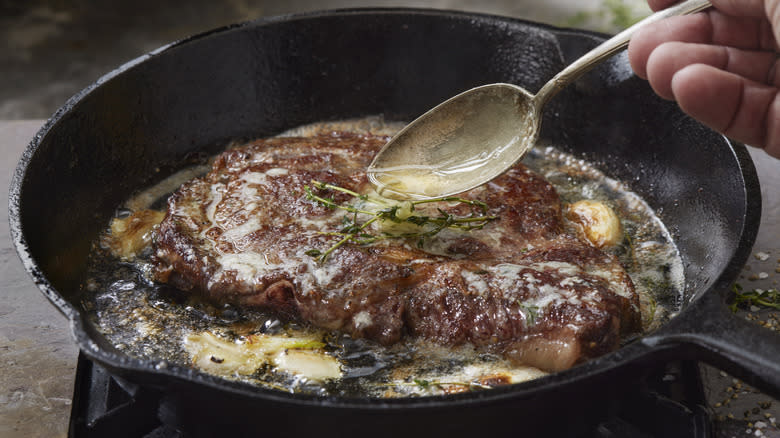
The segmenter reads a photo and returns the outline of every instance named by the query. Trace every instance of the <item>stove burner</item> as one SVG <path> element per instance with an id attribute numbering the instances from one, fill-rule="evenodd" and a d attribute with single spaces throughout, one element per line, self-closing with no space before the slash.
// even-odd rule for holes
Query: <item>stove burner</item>
<path id="1" fill-rule="evenodd" d="M 616 409 L 604 418 L 591 430 L 586 430 L 572 438 L 710 438 L 714 435 L 711 422 L 706 410 L 702 383 L 697 363 L 689 362 L 673 362 L 664 368 L 649 374 L 636 385 L 637 389 L 615 404 Z M 193 436 L 176 415 L 176 409 L 160 391 L 132 384 L 111 375 L 107 370 L 79 354 L 72 410 L 69 428 L 69 438 L 113 437 L 142 438 L 188 438 Z M 257 433 L 267 435 L 268 428 L 258 427 Z"/>

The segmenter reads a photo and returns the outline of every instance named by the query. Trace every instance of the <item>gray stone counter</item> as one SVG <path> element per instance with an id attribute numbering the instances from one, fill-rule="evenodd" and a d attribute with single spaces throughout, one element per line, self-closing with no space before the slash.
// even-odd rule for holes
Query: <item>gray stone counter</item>
<path id="1" fill-rule="evenodd" d="M 33 283 L 21 263 L 11 242 L 8 221 L 8 189 L 15 166 L 23 150 L 44 122 L 40 120 L 0 122 L 0 153 L 3 158 L 0 167 L 0 265 L 0 369 L 0 437 L 66 437 L 68 424 L 78 351 L 71 337 L 67 320 L 44 296 Z"/>

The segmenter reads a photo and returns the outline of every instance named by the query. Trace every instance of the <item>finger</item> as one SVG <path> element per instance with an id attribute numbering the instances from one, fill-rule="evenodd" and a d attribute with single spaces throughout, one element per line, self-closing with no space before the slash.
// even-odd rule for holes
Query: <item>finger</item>
<path id="1" fill-rule="evenodd" d="M 754 82 L 731 73 L 723 71 L 708 65 L 694 64 L 679 70 L 672 79 L 672 88 L 675 99 L 684 111 L 705 124 L 729 137 L 747 144 L 765 148 L 769 154 L 780 157 L 780 99 L 777 88 Z"/>
<path id="2" fill-rule="evenodd" d="M 710 11 L 687 16 L 674 17 L 651 24 L 638 31 L 633 37 L 629 45 L 629 60 L 634 71 L 641 77 L 647 78 L 646 66 L 648 58 L 654 49 L 665 42 L 676 41 L 693 43 L 722 45 L 739 48 L 775 51 L 778 47 L 768 21 L 762 19 L 731 17 L 716 11 Z"/>
<path id="3" fill-rule="evenodd" d="M 727 14 L 736 16 L 765 17 L 765 9 L 764 0 L 712 0 L 711 2 L 715 8 L 722 11 Z M 679 0 L 648 0 L 648 4 L 653 11 L 657 11 L 668 7 L 679 2 Z M 767 3 L 779 3 L 775 0 L 767 0 Z"/>
<path id="4" fill-rule="evenodd" d="M 748 51 L 726 47 L 700 44 L 673 42 L 668 42 L 657 47 L 651 54 L 647 62 L 647 78 L 654 91 L 663 98 L 670 99 L 674 98 L 671 85 L 672 79 L 676 72 L 689 65 L 696 64 L 705 64 L 746 78 L 756 82 L 774 84 L 774 77 L 776 58 L 774 52 Z"/>

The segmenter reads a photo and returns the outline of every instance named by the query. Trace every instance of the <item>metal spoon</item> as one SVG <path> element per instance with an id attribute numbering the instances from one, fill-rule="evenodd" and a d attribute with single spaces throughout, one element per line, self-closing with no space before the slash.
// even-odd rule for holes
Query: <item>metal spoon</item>
<path id="1" fill-rule="evenodd" d="M 711 3 L 705 0 L 689 0 L 653 14 L 609 39 L 568 66 L 549 81 L 534 95 L 519 86 L 505 83 L 490 84 L 474 88 L 457 95 L 433 108 L 405 127 L 382 148 L 368 168 L 368 177 L 381 195 L 399 199 L 428 199 L 456 194 L 484 184 L 502 173 L 518 161 L 533 147 L 539 133 L 542 109 L 547 101 L 565 86 L 594 66 L 626 46 L 635 32 L 647 24 L 672 16 L 694 13 L 710 7 Z"/>

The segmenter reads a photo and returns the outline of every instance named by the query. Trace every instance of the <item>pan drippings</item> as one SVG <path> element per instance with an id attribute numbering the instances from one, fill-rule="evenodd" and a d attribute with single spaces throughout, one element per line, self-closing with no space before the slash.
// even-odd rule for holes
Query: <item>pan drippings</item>
<path id="1" fill-rule="evenodd" d="M 446 348 L 421 340 L 407 340 L 390 347 L 383 347 L 373 342 L 280 319 L 271 314 L 228 304 L 215 306 L 171 287 L 149 281 L 151 248 L 140 238 L 118 259 L 106 238 L 97 243 L 91 256 L 90 277 L 82 292 L 82 302 L 100 331 L 119 349 L 132 356 L 173 366 L 194 367 L 211 374 L 284 391 L 353 397 L 389 397 L 426 395 L 476 390 L 535 378 L 545 374 L 535 368 L 514 366 L 502 357 L 468 346 Z M 542 175 L 555 186 L 564 204 L 586 199 L 604 202 L 617 212 L 626 238 L 607 251 L 617 256 L 631 277 L 640 296 L 644 331 L 652 330 L 667 319 L 678 308 L 683 288 L 682 263 L 667 230 L 646 204 L 622 184 L 606 177 L 592 166 L 550 147 L 536 146 L 523 163 Z M 130 221 L 131 213 L 162 206 L 170 191 L 206 168 L 190 169 L 140 193 L 119 208 L 113 230 L 140 230 L 140 236 L 152 225 Z M 399 125 L 384 124 L 378 117 L 359 120 L 306 126 L 286 134 L 298 135 L 337 130 L 380 133 L 393 132 Z M 575 233 L 575 224 L 567 223 Z"/>

